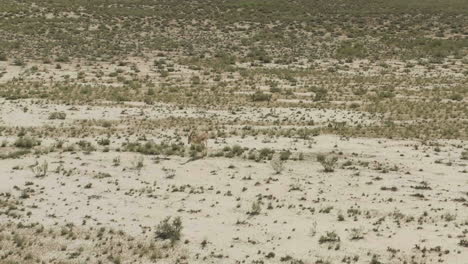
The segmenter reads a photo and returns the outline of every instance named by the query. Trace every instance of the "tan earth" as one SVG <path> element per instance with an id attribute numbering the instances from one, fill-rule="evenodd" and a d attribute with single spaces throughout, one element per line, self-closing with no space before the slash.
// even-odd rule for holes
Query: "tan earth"
<path id="1" fill-rule="evenodd" d="M 468 264 L 468 0 L 202 0 L 0 0 L 0 264 L 207 264 Z"/>
<path id="2" fill-rule="evenodd" d="M 5 157 L 0 162 L 1 222 L 38 223 L 46 228 L 73 224 L 75 232 L 91 232 L 78 230 L 104 228 L 117 230 L 143 241 L 154 241 L 156 225 L 165 218 L 180 216 L 183 223 L 182 240 L 163 262 L 182 261 L 189 263 L 240 263 L 260 260 L 266 263 L 281 263 L 291 258 L 309 263 L 320 259 L 334 263 L 344 260 L 365 264 L 373 258 L 389 263 L 433 263 L 441 261 L 457 264 L 467 263 L 468 251 L 458 244 L 466 240 L 468 215 L 466 162 L 461 159 L 464 142 L 457 140 L 441 140 L 423 144 L 417 141 L 341 137 L 330 135 L 321 135 L 306 139 L 258 135 L 213 137 L 208 143 L 208 156 L 192 160 L 187 157 L 168 155 L 144 155 L 123 150 L 122 143 L 140 140 L 145 131 L 126 125 L 132 120 L 150 120 L 154 122 L 172 117 L 206 118 L 226 123 L 235 116 L 225 111 L 206 111 L 196 107 L 178 111 L 171 105 L 143 106 L 138 105 L 102 106 L 63 105 L 46 103 L 38 100 L 1 101 L 1 125 L 7 128 L 31 127 L 43 129 L 44 137 L 32 153 L 13 159 Z M 93 126 L 99 136 L 73 136 L 55 132 L 45 137 L 49 127 L 64 129 L 77 125 L 80 120 L 110 121 L 113 129 Z M 57 242 L 67 248 L 61 252 L 43 252 L 42 258 L 47 261 L 64 258 L 74 250 L 98 252 L 87 239 Z M 358 113 L 310 110 L 304 113 L 305 117 L 317 120 L 341 119 L 373 122 Z M 184 132 L 176 129 L 154 129 L 144 136 L 146 141 L 176 143 Z M 272 160 L 250 160 L 247 152 L 266 148 L 291 155 L 287 161 L 278 161 L 278 154 L 272 154 Z M 250 121 L 261 121 L 266 109 L 244 108 L 237 118 Z M 5 156 L 21 149 L 13 137 L 2 137 L 1 154 Z M 316 158 L 321 154 L 337 157 L 333 172 L 326 172 Z M 245 151 L 238 156 L 224 158 L 226 148 L 235 146 Z M 292 115 L 295 109 L 275 109 L 276 119 Z M 0 244 L 3 253 L 12 244 L 4 238 L 12 234 L 1 233 Z M 50 114 L 57 111 L 67 114 L 65 120 L 49 120 Z M 22 253 L 36 254 L 44 248 L 34 244 Z M 90 150 L 79 149 L 79 141 L 88 142 L 94 147 Z M 16 200 L 22 205 L 14 210 L 3 204 Z M 39 175 L 35 169 L 44 164 L 48 165 L 44 175 Z M 100 146 L 97 139 L 110 138 L 109 146 Z M 274 161 L 284 166 L 278 174 L 274 169 Z M 133 261 L 141 263 L 151 263 L 143 257 Z M 13 213 L 18 215 L 17 220 L 8 218 Z M 25 236 L 28 241 L 42 240 Z M 77 263 L 84 260 L 77 255 Z"/>

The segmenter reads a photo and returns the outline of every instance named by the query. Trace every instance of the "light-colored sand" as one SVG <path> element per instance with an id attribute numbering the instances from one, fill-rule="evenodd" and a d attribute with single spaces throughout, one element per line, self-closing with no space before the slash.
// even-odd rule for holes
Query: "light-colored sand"
<path id="1" fill-rule="evenodd" d="M 181 216 L 183 223 L 182 240 L 175 248 L 188 254 L 187 263 L 283 263 L 288 255 L 305 263 L 316 263 L 320 260 L 340 263 L 343 259 L 359 257 L 350 263 L 369 263 L 375 254 L 382 263 L 434 263 L 466 264 L 468 257 L 468 251 L 458 243 L 467 237 L 468 219 L 468 179 L 466 160 L 461 160 L 461 153 L 467 142 L 453 141 L 423 142 L 396 140 L 357 138 L 345 139 L 330 135 L 321 135 L 308 140 L 294 138 L 257 136 L 217 138 L 209 140 L 209 153 L 213 154 L 227 146 L 239 145 L 251 149 L 270 148 L 277 151 L 290 150 L 294 158 L 303 153 L 303 160 L 287 160 L 281 174 L 275 174 L 269 161 L 256 162 L 245 158 L 208 157 L 183 164 L 189 158 L 176 156 L 158 156 L 116 151 L 129 135 L 119 138 L 111 134 L 110 152 L 103 152 L 101 147 L 89 154 L 82 151 L 66 152 L 58 149 L 47 154 L 31 154 L 15 159 L 0 159 L 0 193 L 9 193 L 23 202 L 25 210 L 32 214 L 16 219 L 0 214 L 0 221 L 13 221 L 27 224 L 37 222 L 49 227 L 71 223 L 86 227 L 109 227 L 121 230 L 143 241 L 153 241 L 156 225 L 167 216 Z M 235 118 L 251 121 L 275 121 L 287 117 L 294 122 L 306 118 L 325 125 L 327 121 L 376 122 L 361 113 L 320 110 L 277 109 L 270 115 L 270 109 L 243 108 L 235 114 L 229 112 L 189 108 L 180 110 L 170 105 L 140 106 L 71 106 L 34 103 L 30 100 L 12 101 L 1 100 L 0 105 L 0 126 L 8 128 L 16 127 L 73 126 L 80 120 L 121 120 L 120 126 L 125 127 L 125 119 L 148 119 L 156 121 L 170 117 L 208 118 L 227 123 Z M 338 165 L 334 172 L 326 173 L 315 158 L 322 153 L 334 153 L 338 158 Z M 37 178 L 29 167 L 37 162 L 48 161 L 47 177 Z M 16 137 L 0 137 L 8 146 L 0 148 L 0 154 L 16 150 L 12 145 Z M 328 232 L 336 232 L 341 242 L 318 242 Z M 62 111 L 67 114 L 66 120 L 48 120 L 50 112 Z M 261 211 L 257 216 L 249 214 L 254 201 L 260 201 Z M 57 142 L 48 136 L 37 149 L 45 149 Z M 84 139 L 63 135 L 67 145 Z M 142 170 L 134 169 L 139 156 L 144 159 Z M 147 140 L 162 141 L 156 134 L 147 136 Z M 113 160 L 120 156 L 120 164 L 114 167 Z M 171 136 L 173 129 L 158 132 Z M 209 243 L 204 248 L 200 245 L 204 239 Z M 94 138 L 83 138 L 96 145 Z M 26 192 L 30 198 L 19 198 Z"/>

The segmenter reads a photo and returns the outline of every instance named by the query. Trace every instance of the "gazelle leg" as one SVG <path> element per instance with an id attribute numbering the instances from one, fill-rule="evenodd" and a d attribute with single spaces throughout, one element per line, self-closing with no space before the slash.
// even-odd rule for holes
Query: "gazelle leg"
<path id="1" fill-rule="evenodd" d="M 208 143 L 206 140 L 204 143 L 204 156 L 206 157 L 208 153 Z"/>

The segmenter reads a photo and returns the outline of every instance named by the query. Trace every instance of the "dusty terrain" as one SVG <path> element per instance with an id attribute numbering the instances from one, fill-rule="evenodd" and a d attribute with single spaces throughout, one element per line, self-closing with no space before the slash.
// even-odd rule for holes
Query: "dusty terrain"
<path id="1" fill-rule="evenodd" d="M 145 155 L 124 150 L 125 142 L 165 142 L 169 144 L 184 144 L 184 131 L 176 127 L 157 129 L 146 128 L 138 129 L 138 124 L 150 120 L 154 122 L 171 118 L 189 117 L 195 119 L 208 118 L 213 121 L 229 123 L 232 117 L 229 113 L 192 108 L 179 112 L 169 105 L 140 106 L 136 105 L 122 105 L 113 107 L 49 104 L 40 101 L 21 100 L 13 102 L 2 101 L 2 125 L 6 128 L 42 131 L 44 138 L 22 137 L 42 141 L 29 153 L 17 158 L 7 157 L 28 147 L 17 147 L 18 137 L 2 137 L 1 183 L 3 223 L 39 224 L 47 229 L 64 225 L 73 226 L 80 237 L 81 229 L 116 229 L 146 242 L 154 240 L 154 230 L 157 223 L 169 216 L 183 219 L 182 240 L 168 259 L 161 255 L 161 262 L 169 262 L 178 257 L 189 263 L 237 263 L 257 261 L 276 263 L 290 257 L 298 260 L 361 263 L 377 258 L 384 263 L 435 263 L 441 261 L 448 263 L 464 263 L 468 255 L 465 246 L 468 221 L 467 176 L 465 142 L 458 140 L 437 140 L 429 142 L 362 138 L 348 138 L 331 135 L 321 135 L 305 139 L 296 137 L 230 134 L 221 137 L 215 136 L 208 141 L 208 157 L 185 163 L 190 158 L 177 155 Z M 64 242 L 45 247 L 51 253 L 36 257 L 48 262 L 54 259 L 67 258 L 80 247 L 89 247 L 91 242 L 87 240 L 69 241 L 63 237 Z M 250 154 L 258 157 L 263 148 L 277 154 L 288 153 L 281 172 L 277 173 L 268 159 L 250 158 Z M 345 112 L 322 112 L 312 110 L 303 114 L 315 120 L 352 119 L 354 114 Z M 326 172 L 316 158 L 320 154 L 334 155 L 339 158 L 333 172 Z M 264 121 L 261 114 L 265 109 L 245 108 L 246 115 L 238 115 L 239 119 L 253 122 Z M 96 124 L 87 126 L 76 137 L 67 129 L 79 127 L 80 120 L 92 120 L 110 123 L 104 128 Z M 15 252 L 10 232 L 2 232 L 2 250 Z M 34 243 L 20 253 L 35 256 L 43 249 Z M 276 117 L 269 122 L 291 115 L 291 109 L 276 108 Z M 66 113 L 66 120 L 48 120 L 54 111 Z M 48 165 L 46 175 L 39 175 L 32 169 L 41 166 L 45 161 Z M 331 232 L 336 233 L 338 241 L 321 241 Z M 106 254 L 99 255 L 96 249 L 87 249 L 106 262 Z M 45 239 L 24 235 L 27 242 Z M 242 153 L 229 156 L 235 145 Z M 259 212 L 252 213 L 253 203 L 259 203 Z M 235 125 L 224 128 L 225 134 L 236 129 Z M 49 126 L 58 129 L 46 137 Z M 18 252 L 6 258 L 21 259 Z M 122 257 L 123 263 L 131 258 L 125 252 Z M 64 244 L 67 249 L 57 253 L 59 246 Z M 132 261 L 151 262 L 143 257 Z M 108 145 L 103 146 L 102 139 L 109 139 Z M 8 207 L 12 202 L 19 203 L 15 208 Z M 82 261 L 84 257 L 79 254 L 75 258 Z M 362 122 L 372 122 L 362 117 Z M 83 142 L 89 143 L 89 150 Z"/>
<path id="2" fill-rule="evenodd" d="M 468 11 L 464 0 L 432 1 L 353 1 L 292 1 L 286 7 L 281 0 L 228 2 L 211 0 L 204 6 L 196 0 L 182 7 L 178 1 L 133 1 L 6 0 L 0 10 L 0 68 L 0 263 L 267 263 L 306 264 L 345 263 L 468 264 Z M 199 142 L 188 142 L 192 134 L 208 140 Z"/>

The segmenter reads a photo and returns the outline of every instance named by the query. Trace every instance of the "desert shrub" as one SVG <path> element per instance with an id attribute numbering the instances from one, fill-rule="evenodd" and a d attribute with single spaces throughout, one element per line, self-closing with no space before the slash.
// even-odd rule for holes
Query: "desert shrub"
<path id="1" fill-rule="evenodd" d="M 118 156 L 114 158 L 113 161 L 113 166 L 116 167 L 120 166 L 121 160 L 119 156 Z"/>
<path id="2" fill-rule="evenodd" d="M 257 60 L 262 62 L 263 63 L 269 63 L 273 60 L 272 59 L 263 48 L 252 48 L 250 52 L 247 55 L 247 57 L 254 59 L 252 60 Z"/>
<path id="3" fill-rule="evenodd" d="M 262 148 L 259 152 L 259 158 L 260 160 L 265 159 L 270 159 L 268 160 L 272 159 L 274 152 L 274 150 L 267 148 Z"/>
<path id="4" fill-rule="evenodd" d="M 252 94 L 251 98 L 253 102 L 265 102 L 265 101 L 269 102 L 271 99 L 272 95 L 270 94 L 263 93 L 262 91 L 258 91 L 253 94 Z"/>
<path id="5" fill-rule="evenodd" d="M 252 204 L 251 210 L 247 213 L 252 216 L 259 215 L 261 211 L 261 205 L 260 201 L 254 201 Z"/>
<path id="6" fill-rule="evenodd" d="M 108 120 L 98 120 L 96 124 L 98 126 L 105 127 L 103 128 L 108 128 L 112 127 L 112 122 Z"/>
<path id="7" fill-rule="evenodd" d="M 97 173 L 94 177 L 94 178 L 99 179 L 109 178 L 113 176 L 112 175 L 108 173 L 101 172 Z"/>
<path id="8" fill-rule="evenodd" d="M 317 160 L 323 167 L 325 172 L 333 172 L 336 166 L 336 164 L 338 160 L 338 158 L 334 156 L 329 156 L 321 154 L 317 156 Z"/>
<path id="9" fill-rule="evenodd" d="M 383 186 L 379 189 L 385 191 L 391 191 L 395 192 L 398 191 L 398 188 L 394 186 L 390 187 Z"/>
<path id="10" fill-rule="evenodd" d="M 166 217 L 165 219 L 160 222 L 156 228 L 155 234 L 156 238 L 157 239 L 161 239 L 165 240 L 168 239 L 172 242 L 170 243 L 174 243 L 179 240 L 180 240 L 182 228 L 183 228 L 181 218 L 179 217 L 175 217 L 170 223 L 171 217 Z"/>
<path id="11" fill-rule="evenodd" d="M 34 138 L 27 136 L 23 137 L 21 137 L 17 139 L 14 143 L 14 146 L 20 148 L 24 148 L 29 149 L 34 147 L 40 145 L 40 141 Z"/>
<path id="12" fill-rule="evenodd" d="M 291 154 L 292 153 L 288 150 L 289 151 L 284 151 L 280 152 L 280 154 L 279 158 L 282 160 L 288 160 L 290 158 Z"/>
<path id="13" fill-rule="evenodd" d="M 16 66 L 25 66 L 26 64 L 24 60 L 20 58 L 15 58 L 13 61 L 13 65 Z"/>
<path id="14" fill-rule="evenodd" d="M 456 214 L 454 214 L 446 213 L 442 215 L 441 218 L 446 221 L 449 222 L 456 220 L 457 216 Z"/>
<path id="15" fill-rule="evenodd" d="M 340 242 L 340 238 L 334 231 L 332 232 L 326 232 L 326 235 L 322 235 L 319 239 L 319 244 L 327 243 Z"/>
<path id="16" fill-rule="evenodd" d="M 234 154 L 236 156 L 240 156 L 244 151 L 244 150 L 241 146 L 237 145 L 234 145 L 231 150 Z"/>
<path id="17" fill-rule="evenodd" d="M 468 160 L 468 149 L 467 151 L 463 151 L 461 154 L 461 159 L 464 160 Z"/>
<path id="18" fill-rule="evenodd" d="M 339 214 L 337 218 L 338 222 L 339 220 L 340 222 L 345 220 L 344 216 L 341 214 Z"/>
<path id="19" fill-rule="evenodd" d="M 381 98 L 392 98 L 396 96 L 395 93 L 394 93 L 390 91 L 382 91 L 378 93 L 378 97 Z"/>
<path id="20" fill-rule="evenodd" d="M 352 228 L 350 231 L 350 240 L 359 240 L 364 238 L 363 230 L 360 228 Z"/>
<path id="21" fill-rule="evenodd" d="M 361 87 L 353 90 L 353 94 L 357 96 L 362 96 L 366 94 L 367 93 L 367 89 Z"/>
<path id="22" fill-rule="evenodd" d="M 463 99 L 463 95 L 461 94 L 455 93 L 457 94 L 453 94 L 449 96 L 449 99 L 455 101 L 462 101 Z"/>
<path id="23" fill-rule="evenodd" d="M 281 89 L 277 87 L 271 87 L 270 89 L 270 93 L 280 93 L 281 91 Z"/>
<path id="24" fill-rule="evenodd" d="M 48 169 L 48 163 L 49 162 L 45 161 L 41 164 L 40 165 L 37 161 L 35 165 L 31 167 L 32 172 L 34 173 L 35 177 L 44 177 L 47 175 Z"/>
<path id="25" fill-rule="evenodd" d="M 23 245 L 27 243 L 27 239 L 26 238 L 21 236 L 17 234 L 14 234 L 13 239 L 13 243 L 14 241 L 15 246 L 20 248 L 24 246 Z"/>
<path id="26" fill-rule="evenodd" d="M 315 86 L 308 89 L 314 93 L 314 97 L 313 100 L 316 101 L 325 101 L 327 98 L 328 90 L 324 88 L 320 87 L 315 87 Z"/>
<path id="27" fill-rule="evenodd" d="M 366 47 L 360 43 L 356 43 L 348 41 L 344 41 L 337 50 L 336 55 L 339 58 L 352 58 L 350 59 L 357 58 L 362 58 L 366 56 Z"/>
<path id="28" fill-rule="evenodd" d="M 276 174 L 280 174 L 283 171 L 284 167 L 284 160 L 279 156 L 274 156 L 276 157 L 272 158 L 271 163 L 270 161 L 271 166 L 275 172 Z"/>
<path id="29" fill-rule="evenodd" d="M 199 153 L 205 153 L 206 148 L 205 147 L 203 144 L 191 144 L 190 147 L 189 152 L 189 156 L 193 158 L 195 158 L 198 154 Z"/>
<path id="30" fill-rule="evenodd" d="M 110 145 L 110 140 L 107 138 L 101 138 L 103 139 L 98 139 L 97 143 L 102 146 L 106 146 Z"/>
<path id="31" fill-rule="evenodd" d="M 373 255 L 372 260 L 371 258 L 370 264 L 384 264 L 378 260 L 378 256 L 377 255 Z"/>
<path id="32" fill-rule="evenodd" d="M 148 141 L 143 144 L 139 142 L 134 142 L 124 143 L 123 147 L 124 147 L 125 151 L 136 152 L 147 155 L 174 155 L 183 156 L 185 151 L 184 144 L 177 144 L 173 143 L 171 144 L 163 142 L 160 145 L 152 141 Z"/>
<path id="33" fill-rule="evenodd" d="M 49 115 L 48 119 L 53 120 L 59 119 L 60 120 L 64 120 L 66 117 L 66 113 L 62 112 L 53 112 Z"/>
<path id="34" fill-rule="evenodd" d="M 320 210 L 319 212 L 321 213 L 328 214 L 332 211 L 330 210 L 333 210 L 334 207 L 332 206 L 329 206 L 325 207 L 321 209 Z"/>
<path id="35" fill-rule="evenodd" d="M 304 155 L 301 151 L 298 155 L 298 160 L 304 160 Z"/>
<path id="36" fill-rule="evenodd" d="M 60 57 L 56 58 L 56 62 L 60 62 L 65 63 L 70 61 L 69 58 L 69 57 L 62 55 L 63 56 L 58 56 Z"/>
<path id="37" fill-rule="evenodd" d="M 140 156 L 137 157 L 136 156 L 132 162 L 132 165 L 135 170 L 140 171 L 141 171 L 141 170 L 144 166 L 144 158 Z"/>
<path id="38" fill-rule="evenodd" d="M 96 148 L 91 144 L 92 143 L 84 140 L 81 140 L 77 142 L 77 145 L 84 151 L 88 153 L 96 150 Z"/>
<path id="39" fill-rule="evenodd" d="M 28 154 L 31 152 L 28 150 L 17 150 L 19 151 L 15 151 L 7 153 L 0 153 L 0 159 L 15 159 Z"/>
<path id="40" fill-rule="evenodd" d="M 459 243 L 460 246 L 468 248 L 468 240 L 466 239 L 461 239 Z"/>
<path id="41" fill-rule="evenodd" d="M 463 51 L 463 47 L 466 47 L 467 43 L 467 39 L 436 39 L 426 38 L 420 37 L 422 38 L 410 38 L 401 40 L 397 38 L 390 39 L 391 44 L 403 49 L 406 54 L 410 57 L 420 56 L 423 55 L 427 57 L 439 58 L 443 58 L 452 55 L 456 56 L 457 54 L 461 54 Z"/>
<path id="42" fill-rule="evenodd" d="M 243 154 L 246 149 L 245 149 L 238 145 L 235 145 L 232 147 L 227 146 L 223 148 L 222 152 L 214 155 L 220 156 L 223 156 L 229 158 L 231 158 L 239 156 Z"/>

